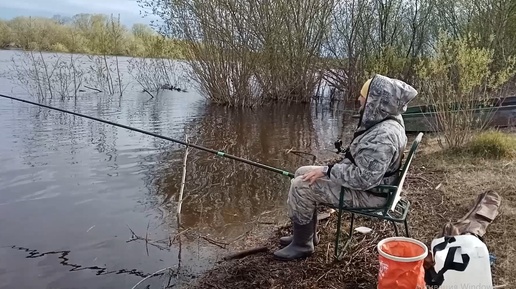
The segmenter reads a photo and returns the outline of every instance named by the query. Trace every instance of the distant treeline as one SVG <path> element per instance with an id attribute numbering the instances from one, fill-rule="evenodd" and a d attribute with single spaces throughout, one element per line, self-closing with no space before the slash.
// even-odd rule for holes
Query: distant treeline
<path id="1" fill-rule="evenodd" d="M 146 24 L 135 24 L 129 29 L 121 24 L 118 17 L 99 14 L 78 14 L 72 17 L 55 16 L 51 18 L 33 17 L 17 17 L 8 21 L 0 20 L 0 48 L 20 48 L 26 50 L 35 50 L 59 52 L 67 52 L 87 54 L 113 55 L 145 57 L 155 57 L 182 58 L 182 44 L 178 41 L 165 38 L 157 33 Z"/>

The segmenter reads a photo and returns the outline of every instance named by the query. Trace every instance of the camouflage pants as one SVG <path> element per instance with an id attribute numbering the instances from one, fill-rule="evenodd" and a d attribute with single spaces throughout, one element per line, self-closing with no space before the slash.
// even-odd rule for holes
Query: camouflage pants
<path id="1" fill-rule="evenodd" d="M 307 224 L 312 218 L 317 205 L 329 205 L 337 207 L 339 204 L 339 200 L 341 189 L 340 185 L 324 177 L 317 180 L 311 185 L 309 183 L 302 180 L 302 175 L 314 169 L 323 169 L 319 166 L 304 166 L 297 169 L 295 173 L 295 178 L 292 179 L 287 201 L 288 210 L 288 214 L 292 221 L 302 225 Z M 363 206 L 379 206 L 385 204 L 386 200 L 385 198 L 378 197 L 365 192 L 346 189 L 344 196 L 344 206 L 352 207 Z"/>

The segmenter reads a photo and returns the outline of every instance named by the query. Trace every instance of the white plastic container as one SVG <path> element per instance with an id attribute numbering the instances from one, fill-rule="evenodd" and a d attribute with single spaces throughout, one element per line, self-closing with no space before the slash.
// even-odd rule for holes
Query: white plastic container
<path id="1" fill-rule="evenodd" d="M 455 265 L 448 263 L 446 267 L 456 267 L 457 270 L 450 268 L 443 273 L 444 281 L 438 288 L 443 289 L 461 288 L 468 289 L 493 289 L 489 253 L 487 247 L 480 239 L 472 235 L 460 235 L 455 237 L 446 245 L 444 249 L 436 251 L 434 255 L 435 263 L 434 267 L 437 274 L 441 271 L 446 262 L 447 257 L 455 263 Z M 444 238 L 434 239 L 431 244 L 431 251 L 434 252 L 434 247 L 445 242 Z"/>

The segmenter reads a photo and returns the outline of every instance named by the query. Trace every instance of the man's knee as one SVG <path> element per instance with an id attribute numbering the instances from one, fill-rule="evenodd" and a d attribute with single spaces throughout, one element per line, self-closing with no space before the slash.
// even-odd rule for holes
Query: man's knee
<path id="1" fill-rule="evenodd" d="M 297 206 L 298 203 L 313 202 L 328 205 L 337 205 L 339 201 L 339 197 L 341 188 L 340 186 L 336 184 L 326 180 L 316 180 L 311 186 L 308 181 L 303 181 L 302 176 L 299 176 L 291 179 L 291 186 L 289 192 L 289 206 Z"/>
<path id="2" fill-rule="evenodd" d="M 309 188 L 309 183 L 306 181 L 304 181 L 302 175 L 298 175 L 300 176 L 297 176 L 291 180 L 291 191 L 299 191 L 299 189 L 305 189 Z"/>
<path id="3" fill-rule="evenodd" d="M 308 182 L 302 180 L 302 176 L 292 179 L 291 188 L 289 192 L 288 201 L 287 200 L 288 206 L 289 216 L 294 219 L 295 223 L 305 224 L 310 221 L 314 208 L 315 210 L 315 200 L 313 199 L 314 195 L 310 187 Z"/>
<path id="4" fill-rule="evenodd" d="M 302 199 L 304 194 L 306 194 L 305 190 L 309 189 L 308 184 L 309 183 L 302 180 L 302 176 L 297 176 L 291 180 L 291 184 L 288 196 L 289 202 L 290 204 L 292 200 L 297 200 Z"/>
<path id="5" fill-rule="evenodd" d="M 295 172 L 295 177 L 297 177 L 305 174 L 317 168 L 320 168 L 320 166 L 312 166 L 308 165 L 310 166 L 302 166 L 298 168 Z"/>
<path id="6" fill-rule="evenodd" d="M 296 178 L 297 177 L 298 177 L 306 173 L 307 172 L 308 172 L 307 166 L 302 166 L 298 168 L 295 172 L 294 174 Z"/>

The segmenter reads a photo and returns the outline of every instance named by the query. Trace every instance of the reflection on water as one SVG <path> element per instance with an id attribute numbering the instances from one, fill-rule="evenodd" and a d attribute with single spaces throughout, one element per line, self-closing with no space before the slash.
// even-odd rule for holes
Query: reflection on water
<path id="1" fill-rule="evenodd" d="M 251 221 L 262 212 L 284 207 L 284 202 L 289 183 L 289 178 L 248 164 L 227 159 L 199 150 L 194 150 L 189 154 L 186 180 L 185 199 L 182 210 L 183 225 L 188 228 L 209 230 L 209 233 L 229 237 L 236 227 Z M 288 149 L 293 147 L 297 149 L 310 151 L 316 141 L 310 111 L 306 106 L 292 106 L 288 107 L 276 106 L 264 110 L 254 111 L 245 111 L 212 106 L 207 107 L 201 118 L 188 126 L 188 134 L 194 142 L 254 161 L 293 172 L 297 166 L 303 164 L 302 159 L 295 155 L 285 153 Z M 163 195 L 165 211 L 173 211 L 179 190 L 182 167 L 178 166 L 183 156 L 183 150 L 165 151 L 161 156 L 155 178 L 152 182 L 157 194 Z M 246 226 L 240 226 L 239 230 L 246 230 Z M 243 233 L 236 230 L 235 234 Z"/>
<path id="2" fill-rule="evenodd" d="M 181 178 L 184 147 L 167 141 L 67 114 L 0 99 L 0 227 L 0 288 L 130 288 L 142 278 L 162 268 L 179 266 L 177 244 L 164 251 L 140 241 L 126 242 L 132 237 L 129 229 L 152 240 L 166 239 L 177 234 L 176 204 Z M 285 151 L 292 148 L 309 152 L 326 148 L 331 152 L 334 140 L 354 125 L 342 128 L 343 114 L 340 107 L 316 109 L 301 105 L 275 105 L 264 109 L 244 110 L 208 105 L 190 87 L 188 93 L 165 92 L 153 99 L 135 89 L 129 89 L 122 98 L 85 94 L 76 101 L 54 101 L 47 104 L 135 127 L 183 141 L 186 133 L 193 143 L 293 172 L 299 166 L 311 162 Z M 192 148 L 189 154 L 182 217 L 182 226 L 201 235 L 230 240 L 249 230 L 250 224 L 260 218 L 276 221 L 286 217 L 285 203 L 289 180 L 286 176 Z M 191 239 L 183 239 L 180 277 L 195 275 L 213 265 L 217 247 Z M 4 77 L 6 71 L 0 71 L 0 93 L 26 97 Z M 0 51 L 0 65 L 13 56 L 12 52 Z"/>
<path id="3" fill-rule="evenodd" d="M 94 266 L 86 267 L 81 265 L 70 263 L 70 259 L 68 257 L 71 251 L 58 251 L 44 252 L 42 253 L 36 250 L 21 247 L 13 246 L 11 248 L 16 250 L 23 251 L 27 253 L 27 258 L 38 258 L 43 257 L 47 255 L 57 255 L 61 265 L 66 266 L 71 268 L 70 271 L 91 270 L 97 275 L 118 274 L 126 274 L 133 275 L 141 277 L 147 277 L 151 274 L 146 274 L 142 272 L 135 269 L 130 270 L 122 269 L 118 270 L 110 271 L 105 267 Z"/>

